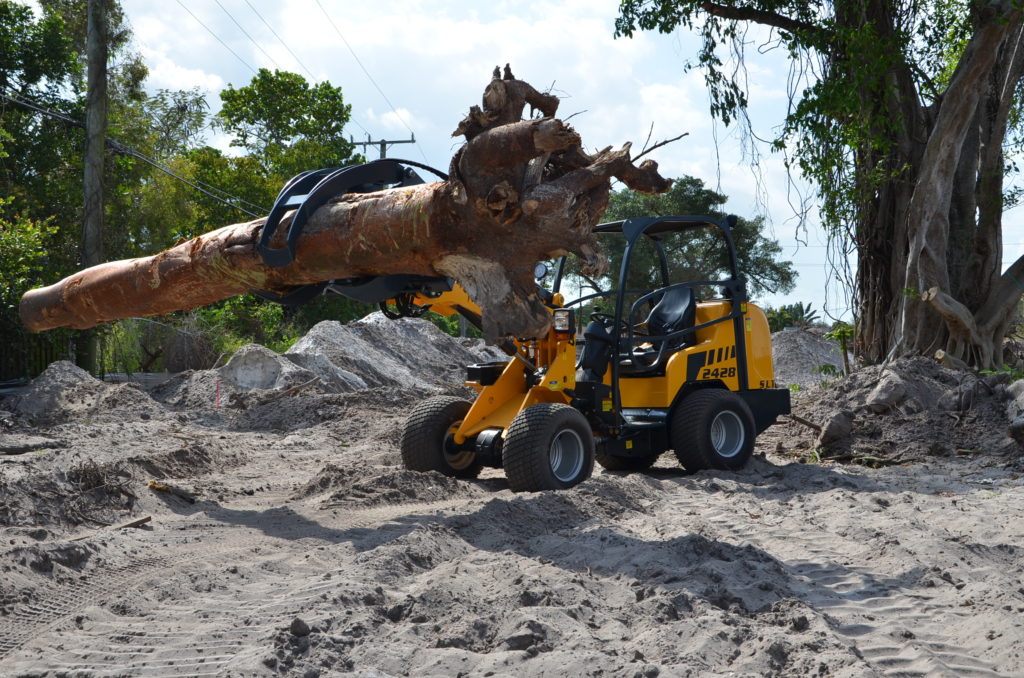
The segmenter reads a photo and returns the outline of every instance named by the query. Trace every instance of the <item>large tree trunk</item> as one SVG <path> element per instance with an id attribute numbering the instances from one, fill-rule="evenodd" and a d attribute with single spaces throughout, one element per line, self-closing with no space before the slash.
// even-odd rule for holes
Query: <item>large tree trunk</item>
<path id="1" fill-rule="evenodd" d="M 1001 277 L 1001 228 L 1004 155 L 1002 145 L 1006 135 L 1008 118 L 1024 68 L 1020 11 L 998 3 L 976 7 L 974 33 L 948 86 L 927 109 L 917 104 L 921 99 L 909 69 L 897 70 L 884 90 L 890 104 L 883 117 L 878 114 L 874 88 L 860 101 L 865 120 L 888 119 L 888 132 L 875 131 L 892 142 L 879 153 L 871 143 L 859 151 L 855 171 L 866 177 L 857 216 L 859 268 L 857 278 L 857 347 L 860 357 L 870 363 L 901 355 L 934 353 L 938 349 L 983 369 L 1001 364 L 1001 345 L 1021 291 L 1010 270 Z M 883 35 L 889 18 L 881 12 L 869 18 Z"/>
<path id="2" fill-rule="evenodd" d="M 967 363 L 986 368 L 1001 364 L 1001 344 L 1021 290 L 993 284 L 1001 263 L 1002 147 L 1009 110 L 1022 69 L 1021 11 L 998 12 L 991 6 L 980 12 L 977 27 L 943 96 L 936 120 L 927 142 L 908 217 L 909 250 L 904 286 L 913 293 L 905 294 L 900 309 L 900 333 L 892 347 L 891 354 L 930 353 L 939 348 Z M 966 252 L 949 252 L 950 248 L 963 248 Z"/>
<path id="3" fill-rule="evenodd" d="M 501 335 L 535 336 L 546 331 L 550 317 L 537 297 L 532 273 L 535 262 L 571 252 L 580 255 L 590 271 L 601 271 L 606 264 L 591 230 L 605 209 L 612 176 L 643 192 L 662 192 L 670 187 L 651 160 L 634 167 L 629 157 L 629 144 L 617 151 L 606 149 L 590 156 L 582 151 L 579 136 L 567 125 L 553 117 L 559 101 L 512 77 L 507 67 L 504 80 L 495 75 L 484 94 L 482 109 L 474 106 L 455 132 L 467 138 L 453 160 L 448 181 L 362 194 L 340 195 L 315 212 L 305 227 L 292 264 L 278 269 L 264 265 L 256 247 L 263 220 L 224 227 L 150 257 L 109 263 L 84 270 L 48 287 L 25 294 L 19 312 L 25 325 L 35 331 L 64 326 L 86 328 L 120 318 L 160 314 L 197 307 L 254 289 L 271 290 L 328 280 L 402 273 L 452 277 L 461 283 L 483 312 L 485 334 L 492 339 Z M 525 105 L 540 111 L 544 117 L 521 120 Z M 288 218 L 279 226 L 274 246 L 282 245 Z"/>

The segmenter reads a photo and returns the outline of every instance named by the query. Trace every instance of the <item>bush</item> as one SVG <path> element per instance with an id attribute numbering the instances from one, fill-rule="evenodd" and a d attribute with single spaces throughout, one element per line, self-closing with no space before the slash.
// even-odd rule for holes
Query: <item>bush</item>
<path id="1" fill-rule="evenodd" d="M 820 321 L 819 316 L 810 303 L 804 304 L 798 302 L 794 304 L 784 305 L 776 309 L 770 306 L 765 308 L 765 312 L 771 332 L 776 332 L 788 327 L 794 327 L 805 329 Z"/>

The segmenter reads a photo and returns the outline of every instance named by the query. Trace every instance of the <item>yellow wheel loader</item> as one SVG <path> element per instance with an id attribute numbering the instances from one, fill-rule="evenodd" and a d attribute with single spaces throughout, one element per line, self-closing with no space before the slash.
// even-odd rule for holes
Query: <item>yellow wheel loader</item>
<path id="1" fill-rule="evenodd" d="M 751 456 L 756 436 L 790 410 L 789 390 L 775 387 L 769 328 L 763 311 L 747 301 L 745 285 L 739 274 L 732 232 L 736 217 L 642 217 L 601 225 L 594 230 L 602 237 L 624 239 L 620 269 L 607 290 L 597 289 L 568 303 L 560 289 L 582 280 L 564 258 L 558 262 L 550 290 L 539 290 L 553 317 L 548 336 L 509 341 L 507 360 L 467 366 L 467 382 L 478 394 L 472 402 L 449 396 L 430 397 L 412 410 L 401 436 L 401 455 L 405 468 L 473 479 L 484 466 L 502 468 L 514 492 L 570 488 L 589 477 L 595 461 L 610 471 L 647 470 L 661 454 L 671 449 L 685 470 L 742 468 Z M 414 314 L 426 308 L 445 315 L 458 312 L 478 322 L 477 308 L 458 285 L 415 291 L 424 281 L 397 280 L 407 291 L 391 298 L 401 314 Z M 717 275 L 677 281 L 694 267 L 674 265 L 665 252 L 674 237 L 698 234 L 706 245 L 708 232 L 721 244 Z M 581 333 L 581 315 L 590 316 Z"/>
<path id="2" fill-rule="evenodd" d="M 622 255 L 618 273 L 608 282 L 589 280 L 564 257 L 558 262 L 549 290 L 538 284 L 538 293 L 553 316 L 548 336 L 519 338 L 503 345 L 509 359 L 467 366 L 467 384 L 477 392 L 473 402 L 448 396 L 431 397 L 414 408 L 402 432 L 401 455 L 406 468 L 472 479 L 485 466 L 502 468 L 514 492 L 569 488 L 589 478 L 595 461 L 611 471 L 648 469 L 661 454 L 671 449 L 685 470 L 738 469 L 748 461 L 757 435 L 790 410 L 789 390 L 775 388 L 769 330 L 764 313 L 749 301 L 740 275 L 732 232 L 736 217 L 670 216 L 637 218 L 596 226 L 598 236 L 621 241 L 605 249 Z M 334 195 L 423 183 L 414 167 L 448 178 L 443 172 L 409 160 L 383 159 L 362 165 L 300 173 L 282 189 L 264 226 L 258 247 L 267 266 L 289 265 L 307 217 Z M 418 316 L 428 309 L 447 316 L 459 313 L 480 328 L 480 309 L 457 283 L 447 278 L 401 274 L 337 280 L 294 288 L 284 295 L 255 291 L 260 296 L 287 305 L 299 304 L 323 293 L 338 293 L 365 303 L 378 303 L 389 317 Z M 284 248 L 270 247 L 282 217 L 293 210 Z M 561 286 L 581 290 L 578 298 L 567 302 Z M 543 264 L 537 280 L 551 273 Z"/>

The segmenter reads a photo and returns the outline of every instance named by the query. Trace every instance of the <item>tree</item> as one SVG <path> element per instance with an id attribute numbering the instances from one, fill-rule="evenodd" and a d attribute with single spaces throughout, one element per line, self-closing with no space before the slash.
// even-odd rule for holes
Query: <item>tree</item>
<path id="1" fill-rule="evenodd" d="M 344 102 L 341 89 L 326 81 L 310 86 L 302 76 L 294 73 L 262 68 L 248 85 L 238 88 L 229 86 L 221 92 L 222 108 L 216 116 L 219 126 L 234 136 L 231 145 L 245 149 L 251 157 L 258 158 L 264 166 L 266 174 L 273 174 L 287 178 L 304 171 L 326 167 L 336 167 L 353 162 L 353 145 L 343 136 L 344 127 L 350 118 L 351 106 Z"/>
<path id="2" fill-rule="evenodd" d="M 716 0 L 623 0 L 616 33 L 628 36 L 638 29 L 668 32 L 680 27 L 696 30 L 704 42 L 691 67 L 702 69 L 710 91 L 712 113 L 727 123 L 743 116 L 747 101 L 743 71 L 728 63 L 730 52 L 742 58 L 750 23 L 769 29 L 768 45 L 787 50 L 796 72 L 813 74 L 806 81 L 795 80 L 794 101 L 773 147 L 788 150 L 800 171 L 818 185 L 822 220 L 834 237 L 855 243 L 858 258 L 855 298 L 857 313 L 857 352 L 869 362 L 903 354 L 928 353 L 940 348 L 981 368 L 1001 364 L 1001 344 L 1022 288 L 1023 258 L 1001 273 L 1004 187 L 1012 152 L 1021 147 L 1020 83 L 1024 68 L 1024 24 L 1019 0 Z"/>
<path id="3" fill-rule="evenodd" d="M 613 192 L 603 219 L 611 221 L 633 217 L 664 215 L 704 215 L 724 217 L 721 207 L 727 201 L 727 197 L 705 187 L 701 179 L 685 176 L 675 181 L 667 193 L 650 195 L 627 189 Z M 780 261 L 781 248 L 776 241 L 764 237 L 761 233 L 764 226 L 763 216 L 749 220 L 740 217 L 733 232 L 740 274 L 748 281 L 748 292 L 752 298 L 765 293 L 787 293 L 793 289 L 797 274 L 790 262 Z M 727 264 L 724 249 L 716 246 L 720 241 L 712 231 L 700 231 L 692 237 L 676 234 L 664 243 L 670 265 L 680 269 L 671 275 L 673 280 L 695 279 L 698 272 L 709 270 L 723 270 Z M 622 248 L 617 251 L 609 251 L 610 270 L 617 271 L 621 265 Z M 653 262 L 649 269 L 652 274 L 657 271 Z M 652 277 L 647 284 L 655 286 L 656 280 Z M 695 273 L 690 274 L 682 272 L 683 267 Z"/>
<path id="4" fill-rule="evenodd" d="M 583 152 L 579 135 L 555 116 L 559 100 L 513 77 L 507 67 L 504 80 L 497 69 L 483 96 L 484 107 L 473 107 L 455 132 L 467 139 L 453 159 L 451 177 L 445 181 L 374 192 L 339 195 L 314 212 L 300 237 L 294 262 L 280 269 L 264 266 L 256 248 L 261 225 L 258 221 L 221 228 L 151 257 L 96 266 L 24 296 L 19 310 L 27 328 L 38 330 L 61 326 L 83 328 L 121 317 L 164 313 L 209 303 L 252 289 L 274 289 L 334 279 L 402 273 L 450 277 L 458 280 L 482 310 L 485 335 L 493 339 L 504 335 L 537 336 L 547 331 L 551 315 L 537 296 L 533 272 L 535 262 L 575 251 L 597 275 L 606 264 L 591 229 L 606 207 L 613 176 L 632 188 L 649 192 L 664 192 L 672 184 L 657 173 L 657 164 L 649 159 L 635 167 L 629 156 L 630 144 L 617 151 L 606 149 L 591 156 Z M 542 117 L 521 119 L 526 104 L 541 112 Z M 282 242 L 287 223 L 279 225 L 275 242 Z"/>

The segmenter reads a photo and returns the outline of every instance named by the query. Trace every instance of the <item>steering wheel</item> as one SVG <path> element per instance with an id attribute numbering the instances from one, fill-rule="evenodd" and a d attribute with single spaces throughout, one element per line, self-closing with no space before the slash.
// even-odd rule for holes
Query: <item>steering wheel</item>
<path id="1" fill-rule="evenodd" d="M 623 332 L 627 330 L 628 326 L 625 321 L 619 320 L 618 321 L 610 314 L 602 312 L 594 312 L 590 314 L 591 320 L 598 322 L 605 326 L 607 328 L 617 328 L 618 331 Z"/>

